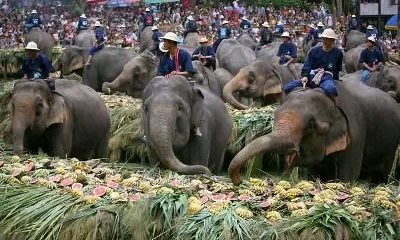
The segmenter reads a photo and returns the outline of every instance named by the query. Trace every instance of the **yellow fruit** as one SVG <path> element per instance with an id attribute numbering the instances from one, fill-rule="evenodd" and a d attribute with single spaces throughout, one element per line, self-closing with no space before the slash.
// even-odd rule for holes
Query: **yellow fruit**
<path id="1" fill-rule="evenodd" d="M 314 185 L 310 182 L 306 181 L 302 181 L 295 185 L 295 188 L 298 188 L 304 191 L 309 191 L 313 189 L 314 189 Z"/>
<path id="2" fill-rule="evenodd" d="M 260 195 L 260 194 L 264 194 L 266 192 L 266 188 L 263 186 L 257 185 L 253 185 L 251 189 L 254 193 Z"/>
<path id="3" fill-rule="evenodd" d="M 304 192 L 300 189 L 296 188 L 291 188 L 289 189 L 283 193 L 284 196 L 290 199 L 292 199 L 302 195 L 303 193 Z"/>
<path id="4" fill-rule="evenodd" d="M 11 162 L 14 163 L 18 163 L 22 160 L 21 159 L 19 156 L 15 155 L 13 157 L 12 155 Z"/>
<path id="5" fill-rule="evenodd" d="M 250 191 L 252 190 L 246 189 L 241 189 L 238 191 L 239 195 L 242 195 L 255 196 L 254 192 Z"/>
<path id="6" fill-rule="evenodd" d="M 285 194 L 286 190 L 281 186 L 277 185 L 276 187 L 275 185 L 274 193 L 277 194 L 283 194 L 281 195 Z"/>
<path id="7" fill-rule="evenodd" d="M 287 181 L 279 181 L 277 184 L 277 186 L 283 187 L 285 189 L 289 189 L 291 186 L 291 184 Z"/>
<path id="8" fill-rule="evenodd" d="M 120 197 L 120 193 L 116 192 L 111 192 L 110 194 L 110 198 L 114 200 L 121 198 Z"/>
<path id="9" fill-rule="evenodd" d="M 151 188 L 151 184 L 148 182 L 142 182 L 141 184 L 140 182 L 139 189 L 143 191 L 147 191 Z"/>
<path id="10" fill-rule="evenodd" d="M 85 164 L 81 162 L 77 161 L 79 162 L 75 162 L 72 166 L 72 170 L 83 170 L 85 168 Z"/>
<path id="11" fill-rule="evenodd" d="M 372 201 L 372 204 L 375 205 L 379 205 L 383 202 L 381 201 L 388 201 L 388 198 L 384 196 L 375 196 Z"/>
<path id="12" fill-rule="evenodd" d="M 44 178 L 50 175 L 50 174 L 49 170 L 45 169 L 39 169 L 35 171 L 34 170 L 33 176 L 36 177 L 40 178 Z"/>
<path id="13" fill-rule="evenodd" d="M 57 188 L 57 184 L 51 181 L 47 181 L 45 185 L 47 188 L 52 189 L 56 189 Z"/>
<path id="14" fill-rule="evenodd" d="M 124 180 L 123 180 L 121 184 L 126 187 L 131 187 L 135 186 L 138 180 L 138 179 L 134 177 L 129 177 L 131 178 L 128 178 Z"/>
<path id="15" fill-rule="evenodd" d="M 383 191 L 379 190 L 375 192 L 375 196 L 378 197 L 378 196 L 387 198 L 391 195 L 386 191 Z"/>
<path id="16" fill-rule="evenodd" d="M 248 209 L 239 207 L 239 209 L 238 207 L 235 211 L 239 216 L 243 218 L 248 219 L 253 217 L 253 213 L 250 211 Z"/>
<path id="17" fill-rule="evenodd" d="M 292 202 L 288 202 L 287 205 L 288 209 L 292 211 L 294 210 L 303 209 L 307 209 L 307 208 L 304 202 L 300 202 L 296 203 Z"/>
<path id="18" fill-rule="evenodd" d="M 292 217 L 297 217 L 307 215 L 307 211 L 309 210 L 305 209 L 296 209 L 298 210 L 294 210 L 291 214 Z"/>
<path id="19" fill-rule="evenodd" d="M 355 206 L 353 205 L 349 205 L 351 206 L 347 206 L 346 208 L 348 211 L 350 213 L 354 215 L 358 214 L 362 214 L 366 209 L 363 207 Z"/>
<path id="20" fill-rule="evenodd" d="M 197 213 L 201 210 L 202 206 L 201 208 L 201 204 L 198 204 L 197 202 L 193 202 L 189 204 L 188 209 L 189 214 L 193 215 Z"/>
<path id="21" fill-rule="evenodd" d="M 339 183 L 327 183 L 326 182 L 325 187 L 332 190 L 340 190 L 345 189 L 343 185 Z"/>
<path id="22" fill-rule="evenodd" d="M 170 194 L 174 193 L 174 190 L 170 188 L 166 187 L 162 187 L 156 192 L 159 194 Z"/>
<path id="23" fill-rule="evenodd" d="M 400 210 L 400 200 L 398 200 L 396 204 L 396 205 Z"/>
<path id="24" fill-rule="evenodd" d="M 228 207 L 230 207 L 229 206 L 231 202 L 228 200 L 219 200 L 221 201 L 214 202 L 209 205 L 208 208 L 211 213 L 216 214 L 220 212 Z"/>
<path id="25" fill-rule="evenodd" d="M 85 195 L 84 200 L 86 203 L 87 204 L 96 204 L 101 198 L 102 197 L 91 195 L 87 196 L 86 197 Z"/>
<path id="26" fill-rule="evenodd" d="M 265 186 L 265 184 L 263 180 L 256 178 L 250 178 L 249 182 L 253 185 L 256 186 Z"/>
<path id="27" fill-rule="evenodd" d="M 79 189 L 71 189 L 71 192 L 72 196 L 77 197 L 83 196 L 83 192 Z"/>
<path id="28" fill-rule="evenodd" d="M 193 203 L 198 204 L 202 205 L 201 204 L 201 201 L 197 198 L 193 196 L 189 198 L 188 201 L 189 204 Z"/>
<path id="29" fill-rule="evenodd" d="M 21 177 L 20 181 L 25 184 L 29 184 L 32 178 L 29 176 L 24 176 L 22 177 Z"/>
<path id="30" fill-rule="evenodd" d="M 381 206 L 387 208 L 396 208 L 396 205 L 388 200 L 382 200 L 381 202 Z"/>
<path id="31" fill-rule="evenodd" d="M 351 194 L 355 196 L 359 196 L 364 194 L 364 192 L 361 188 L 357 187 L 354 187 L 350 189 Z"/>
<path id="32" fill-rule="evenodd" d="M 267 211 L 266 217 L 269 221 L 274 222 L 275 222 L 281 219 L 282 218 L 279 212 L 275 211 L 269 211 L 268 213 Z"/>
<path id="33" fill-rule="evenodd" d="M 68 171 L 61 167 L 57 167 L 55 170 L 56 173 L 62 175 L 67 174 Z"/>

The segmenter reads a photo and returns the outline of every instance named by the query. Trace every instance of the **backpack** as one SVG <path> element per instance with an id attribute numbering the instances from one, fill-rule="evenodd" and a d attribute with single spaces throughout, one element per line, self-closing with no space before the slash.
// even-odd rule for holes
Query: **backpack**
<path id="1" fill-rule="evenodd" d="M 188 29 L 192 30 L 196 29 L 197 25 L 196 27 L 196 22 L 191 20 L 191 21 L 188 22 L 188 27 L 187 25 Z"/>
<path id="2" fill-rule="evenodd" d="M 153 16 L 147 15 L 146 18 L 146 24 L 151 25 L 152 25 L 153 20 L 152 17 Z"/>

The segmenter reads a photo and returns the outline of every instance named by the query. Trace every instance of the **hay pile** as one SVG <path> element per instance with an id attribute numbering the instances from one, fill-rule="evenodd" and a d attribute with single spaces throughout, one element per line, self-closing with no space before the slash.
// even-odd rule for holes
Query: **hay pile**
<path id="1" fill-rule="evenodd" d="M 390 185 L 370 188 L 366 186 L 302 181 L 296 182 L 252 178 L 236 188 L 226 178 L 213 176 L 184 176 L 168 171 L 138 168 L 128 171 L 126 166 L 113 167 L 96 161 L 80 162 L 76 159 L 64 160 L 35 156 L 26 156 L 22 158 L 5 154 L 0 160 L 0 227 L 11 240 L 13 236 L 23 235 L 27 239 L 58 239 L 62 240 L 99 239 L 218 239 L 351 239 L 397 239 L 400 235 L 400 189 Z"/>

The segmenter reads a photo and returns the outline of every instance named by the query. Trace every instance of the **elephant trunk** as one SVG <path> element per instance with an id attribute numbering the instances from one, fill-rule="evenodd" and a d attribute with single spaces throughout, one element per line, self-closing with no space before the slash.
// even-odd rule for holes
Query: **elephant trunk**
<path id="1" fill-rule="evenodd" d="M 125 92 L 129 90 L 124 87 L 130 80 L 129 75 L 125 73 L 124 69 L 118 76 L 118 77 L 111 82 L 104 82 L 102 86 L 102 92 L 105 93 L 109 93 L 112 91 L 117 91 L 124 90 Z"/>
<path id="2" fill-rule="evenodd" d="M 13 143 L 14 152 L 16 155 L 20 155 L 23 153 L 25 132 L 28 127 L 29 127 L 29 123 L 26 119 L 26 113 L 25 113 L 20 110 L 18 111 L 14 111 L 12 123 Z"/>
<path id="3" fill-rule="evenodd" d="M 224 86 L 223 91 L 223 96 L 224 100 L 230 104 L 237 109 L 244 110 L 249 108 L 249 107 L 239 102 L 234 98 L 233 93 L 234 92 L 240 89 L 240 84 L 239 80 L 236 76 Z"/>
<path id="4" fill-rule="evenodd" d="M 61 61 L 59 56 L 52 64 L 54 69 L 54 71 L 59 71 L 63 70 L 61 68 Z"/>
<path id="5" fill-rule="evenodd" d="M 265 152 L 276 153 L 293 153 L 298 152 L 298 146 L 302 137 L 301 127 L 303 124 L 301 118 L 295 113 L 291 112 L 281 113 L 278 119 L 275 120 L 275 130 L 269 134 L 256 139 L 251 142 L 236 155 L 230 164 L 228 171 L 230 177 L 234 185 L 237 185 L 241 183 L 240 176 L 240 168 L 250 159 L 258 154 Z"/>
<path id="6" fill-rule="evenodd" d="M 173 171 L 183 174 L 212 174 L 207 167 L 199 165 L 195 165 L 191 166 L 184 164 L 176 157 L 173 151 L 172 142 L 173 137 L 173 132 L 175 132 L 175 127 L 176 122 L 173 114 L 169 107 L 166 108 L 154 109 L 154 113 L 150 115 L 149 134 L 148 138 L 149 144 L 153 149 L 157 157 L 164 166 Z"/>

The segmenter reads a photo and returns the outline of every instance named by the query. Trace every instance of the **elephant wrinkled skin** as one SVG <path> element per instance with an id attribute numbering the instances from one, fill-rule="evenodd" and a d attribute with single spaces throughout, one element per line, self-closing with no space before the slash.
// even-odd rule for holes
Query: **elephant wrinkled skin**
<path id="1" fill-rule="evenodd" d="M 258 44 L 257 40 L 252 36 L 250 35 L 249 30 L 243 30 L 242 34 L 236 39 L 240 44 L 249 48 L 253 50 L 253 51 L 256 50 L 256 47 Z"/>
<path id="2" fill-rule="evenodd" d="M 153 33 L 151 29 L 152 28 L 151 26 L 147 26 L 140 34 L 139 43 L 140 41 L 139 49 L 139 53 L 145 52 L 143 51 L 150 49 L 154 44 L 154 40 L 153 42 L 152 35 Z"/>
<path id="3" fill-rule="evenodd" d="M 348 34 L 346 40 L 346 44 L 345 48 L 347 52 L 348 51 L 364 43 L 365 43 L 366 38 L 366 34 L 356 30 L 351 30 Z"/>
<path id="4" fill-rule="evenodd" d="M 208 89 L 220 98 L 222 99 L 222 89 L 218 82 L 216 78 L 215 73 L 208 68 L 204 66 L 202 62 L 196 60 L 192 62 L 194 68 L 195 68 L 196 72 L 193 77 L 192 79 L 195 81 L 200 85 Z"/>
<path id="5" fill-rule="evenodd" d="M 338 89 L 337 108 L 329 97 L 319 88 L 294 91 L 289 94 L 286 100 L 275 112 L 275 127 L 271 133 L 255 139 L 236 155 L 229 166 L 229 174 L 234 184 L 240 184 L 239 170 L 243 164 L 257 154 L 264 152 L 285 153 L 288 167 L 299 166 L 308 167 L 310 176 L 319 177 L 324 180 L 356 181 L 360 176 L 368 178 L 373 182 L 387 181 L 394 159 L 400 137 L 400 129 L 397 125 L 400 121 L 400 110 L 397 103 L 387 94 L 378 89 L 369 87 L 359 81 L 335 81 Z"/>
<path id="6" fill-rule="evenodd" d="M 79 47 L 90 48 L 96 40 L 95 34 L 93 30 L 88 29 L 86 30 L 81 30 L 74 40 L 74 44 Z M 86 63 L 88 58 L 88 56 L 89 54 L 88 51 L 84 52 L 83 53 L 83 62 Z"/>
<path id="7" fill-rule="evenodd" d="M 70 157 L 74 157 L 84 160 L 92 158 L 103 158 L 107 157 L 107 153 L 110 124 L 110 118 L 106 107 L 101 97 L 93 90 L 75 81 L 60 79 L 55 80 L 56 92 L 52 92 L 43 80 L 32 81 L 28 80 L 21 80 L 16 83 L 13 90 L 12 101 L 12 121 L 13 143 L 15 153 L 19 155 L 23 153 L 24 149 L 37 154 L 39 147 L 50 156 L 57 156 L 61 158 Z"/>
<path id="8" fill-rule="evenodd" d="M 184 40 L 183 45 L 189 48 L 194 48 L 194 49 L 198 47 L 199 45 L 199 37 L 198 33 L 194 32 L 189 32 L 191 33 L 188 33 Z"/>
<path id="9" fill-rule="evenodd" d="M 149 82 L 144 92 L 142 108 L 142 127 L 147 138 L 149 158 L 152 165 L 158 159 L 161 164 L 169 169 L 182 174 L 210 174 L 210 170 L 215 173 L 219 173 L 222 167 L 225 152 L 232 130 L 232 121 L 228 112 L 223 102 L 215 95 L 203 87 L 196 84 L 193 87 L 183 76 L 174 76 L 168 79 L 164 77 L 156 77 Z M 202 136 L 196 136 L 193 132 L 194 126 L 198 126 L 201 130 Z"/>
<path id="10" fill-rule="evenodd" d="M 45 55 L 51 60 L 52 60 L 52 51 L 55 44 L 54 40 L 52 36 L 46 32 L 45 32 L 39 28 L 33 27 L 29 32 L 24 35 L 24 41 L 26 45 L 29 42 L 34 41 L 37 45 L 40 50 L 40 54 L 41 53 Z"/>

